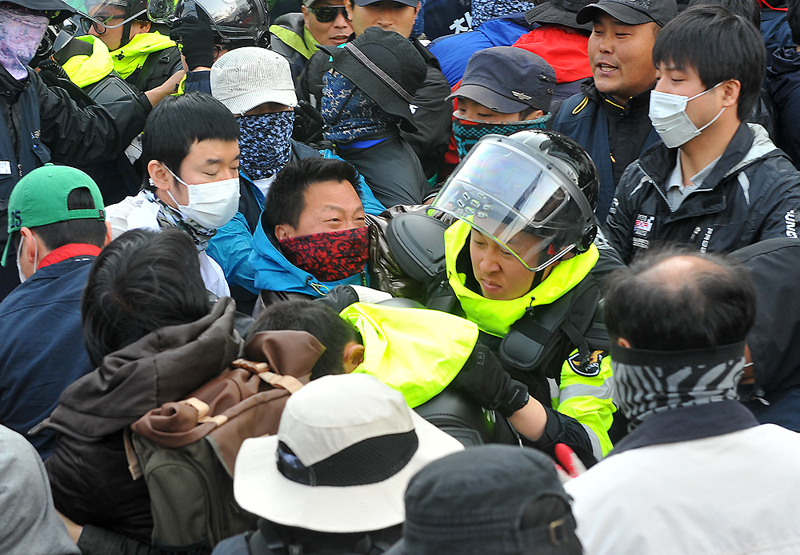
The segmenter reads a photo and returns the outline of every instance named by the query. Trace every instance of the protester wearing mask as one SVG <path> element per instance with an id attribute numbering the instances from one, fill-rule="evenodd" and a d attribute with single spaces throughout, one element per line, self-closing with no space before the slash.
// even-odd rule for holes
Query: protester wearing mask
<path id="1" fill-rule="evenodd" d="M 410 106 L 414 102 L 413 94 L 425 79 L 426 67 L 423 59 L 410 42 L 397 33 L 370 26 L 356 39 L 340 48 L 322 47 L 333 57 L 333 70 L 325 75 L 321 111 L 326 124 L 325 138 L 333 142 L 337 153 L 363 174 L 379 201 L 388 207 L 400 204 L 419 204 L 429 187 L 419 159 L 400 131 L 414 132 L 417 128 Z"/>
<path id="2" fill-rule="evenodd" d="M 267 194 L 264 211 L 259 220 L 253 239 L 253 249 L 248 261 L 255 272 L 255 286 L 261 291 L 259 304 L 256 311 L 277 301 L 293 298 L 318 298 L 324 296 L 337 285 L 369 285 L 366 265 L 369 253 L 369 242 L 366 216 L 358 194 L 357 174 L 351 165 L 341 160 L 327 160 L 320 158 L 306 158 L 286 165 L 276 177 Z"/>
<path id="3" fill-rule="evenodd" d="M 178 228 L 189 234 L 197 247 L 202 277 L 208 291 L 219 297 L 230 296 L 230 290 L 220 266 L 205 253 L 209 240 L 236 214 L 239 201 L 239 154 L 238 141 L 239 133 L 237 121 L 224 106 L 210 96 L 200 93 L 188 93 L 177 97 L 171 97 L 156 110 L 148 120 L 144 131 L 142 159 L 149 176 L 140 193 L 108 208 L 107 217 L 112 227 L 114 238 L 131 229 L 141 228 L 160 229 Z"/>
<path id="4" fill-rule="evenodd" d="M 120 154 L 141 130 L 147 113 L 165 94 L 161 91 L 152 91 L 121 101 L 83 108 L 78 107 L 61 88 L 47 86 L 38 75 L 28 67 L 41 41 L 48 23 L 56 24 L 75 11 L 61 0 L 16 0 L 0 3 L 0 86 L 3 92 L 0 107 L 3 117 L 0 123 L 0 226 L 0 249 L 4 249 L 8 239 L 6 228 L 8 199 L 15 183 L 32 170 L 50 161 L 64 163 L 79 160 L 86 165 L 111 160 Z M 19 282 L 13 262 L 0 271 L 0 298 L 5 297 Z"/>
<path id="5" fill-rule="evenodd" d="M 253 246 L 253 235 L 264 207 L 266 194 L 275 176 L 289 161 L 310 158 L 338 158 L 329 150 L 317 150 L 291 139 L 297 102 L 288 61 L 277 53 L 257 47 L 243 47 L 225 54 L 211 68 L 211 82 L 213 95 L 237 117 L 240 130 L 240 159 L 239 178 L 240 196 L 238 212 L 230 222 L 221 228 L 209 244 L 208 254 L 220 264 L 232 289 L 232 294 L 239 304 L 239 310 L 248 313 L 252 311 L 259 290 L 255 284 L 255 270 L 247 261 Z M 359 196 L 366 212 L 376 216 L 384 210 L 360 175 L 356 178 L 360 187 Z"/>
<path id="6" fill-rule="evenodd" d="M 471 57 L 460 85 L 448 99 L 456 98 L 458 104 L 453 116 L 453 131 L 459 159 L 463 158 L 481 137 L 488 134 L 510 135 L 519 131 L 534 129 L 545 129 L 553 116 L 549 110 L 556 83 L 555 71 L 546 61 L 537 55 L 519 48 L 501 46 L 479 51 Z"/>
<path id="7" fill-rule="evenodd" d="M 765 50 L 761 36 L 752 24 L 719 6 L 697 6 L 687 10 L 665 26 L 655 42 L 653 56 L 659 80 L 650 97 L 650 120 L 663 141 L 654 145 L 627 169 L 619 183 L 606 225 L 608 239 L 626 262 L 653 243 L 670 241 L 689 244 L 702 252 L 719 251 L 729 252 L 772 237 L 797 237 L 796 220 L 800 202 L 800 175 L 786 155 L 773 145 L 762 125 L 745 123 L 759 97 L 765 71 Z"/>

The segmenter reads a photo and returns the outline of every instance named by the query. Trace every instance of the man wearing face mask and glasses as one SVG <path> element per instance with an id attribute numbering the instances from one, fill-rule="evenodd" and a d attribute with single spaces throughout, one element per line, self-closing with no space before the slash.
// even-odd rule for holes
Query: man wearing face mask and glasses
<path id="1" fill-rule="evenodd" d="M 205 250 L 216 231 L 235 216 L 239 203 L 239 125 L 228 109 L 213 97 L 200 93 L 189 93 L 176 97 L 170 97 L 148 118 L 143 137 L 142 161 L 149 174 L 139 194 L 107 208 L 107 218 L 111 225 L 114 238 L 131 229 L 141 228 L 160 229 L 178 228 L 189 234 L 197 247 L 201 273 L 207 290 L 218 297 L 230 296 L 230 290 L 221 267 L 206 254 Z"/>
<path id="2" fill-rule="evenodd" d="M 687 243 L 701 251 L 732 251 L 772 237 L 797 237 L 796 218 L 800 203 L 800 175 L 787 156 L 771 142 L 764 128 L 757 124 L 745 123 L 759 95 L 765 72 L 765 50 L 762 38 L 753 24 L 718 6 L 698 6 L 689 9 L 666 25 L 656 40 L 653 55 L 658 81 L 650 97 L 649 116 L 662 141 L 654 145 L 626 169 L 620 181 L 606 224 L 608 239 L 628 263 L 639 250 L 664 241 Z"/>

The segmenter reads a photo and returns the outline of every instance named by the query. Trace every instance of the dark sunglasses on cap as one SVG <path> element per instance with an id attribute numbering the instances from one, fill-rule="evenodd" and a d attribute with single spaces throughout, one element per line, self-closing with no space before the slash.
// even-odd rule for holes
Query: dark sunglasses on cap
<path id="1" fill-rule="evenodd" d="M 350 21 L 347 13 L 345 7 L 341 6 L 323 6 L 325 7 L 313 8 L 307 8 L 316 18 L 321 23 L 328 23 L 334 21 L 340 12 L 342 14 L 345 20 Z"/>

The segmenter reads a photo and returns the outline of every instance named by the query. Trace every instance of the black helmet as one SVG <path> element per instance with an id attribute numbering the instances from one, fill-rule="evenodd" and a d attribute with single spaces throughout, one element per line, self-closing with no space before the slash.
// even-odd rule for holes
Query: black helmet
<path id="1" fill-rule="evenodd" d="M 147 8 L 150 20 L 156 23 L 169 23 L 184 16 L 193 15 L 208 20 L 217 39 L 223 44 L 232 44 L 236 46 L 265 45 L 269 30 L 269 13 L 265 0 L 149 0 Z"/>
<path id="2" fill-rule="evenodd" d="M 510 252 L 529 270 L 538 272 L 574 249 L 584 253 L 590 246 L 598 229 L 594 212 L 598 194 L 598 175 L 591 158 L 577 143 L 562 134 L 543 130 L 527 130 L 509 136 L 489 135 L 482 138 L 457 167 L 433 202 L 431 207 L 463 220 Z"/>

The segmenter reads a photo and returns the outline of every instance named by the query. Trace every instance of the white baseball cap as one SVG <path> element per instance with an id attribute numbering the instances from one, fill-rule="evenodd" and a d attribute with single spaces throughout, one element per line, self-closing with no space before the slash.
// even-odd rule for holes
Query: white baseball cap
<path id="1" fill-rule="evenodd" d="M 325 376 L 312 382 L 290 397 L 283 411 L 277 435 L 244 440 L 237 457 L 234 475 L 234 496 L 243 509 L 275 523 L 328 533 L 348 533 L 378 530 L 402 523 L 405 518 L 404 494 L 409 480 L 421 468 L 432 461 L 463 449 L 460 442 L 426 421 L 409 408 L 401 394 L 368 374 Z"/>
<path id="2" fill-rule="evenodd" d="M 225 53 L 212 65 L 210 79 L 212 95 L 221 102 L 235 115 L 243 114 L 256 107 L 269 102 L 277 103 L 292 107 L 297 106 L 297 99 L 288 60 L 278 53 L 258 47 L 243 47 Z"/>

